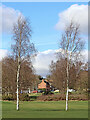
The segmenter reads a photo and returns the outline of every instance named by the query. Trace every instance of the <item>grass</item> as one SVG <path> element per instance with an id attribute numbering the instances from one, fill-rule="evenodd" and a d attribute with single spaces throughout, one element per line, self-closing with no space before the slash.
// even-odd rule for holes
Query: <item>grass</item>
<path id="1" fill-rule="evenodd" d="M 88 118 L 88 101 L 69 101 L 69 110 L 67 111 L 65 111 L 65 101 L 49 101 L 45 102 L 37 101 L 25 102 L 27 101 L 23 102 L 20 102 L 20 110 L 18 111 L 16 111 L 16 102 L 8 101 L 3 101 L 3 105 L 2 103 L 3 109 L 3 113 L 2 111 L 3 118 Z"/>

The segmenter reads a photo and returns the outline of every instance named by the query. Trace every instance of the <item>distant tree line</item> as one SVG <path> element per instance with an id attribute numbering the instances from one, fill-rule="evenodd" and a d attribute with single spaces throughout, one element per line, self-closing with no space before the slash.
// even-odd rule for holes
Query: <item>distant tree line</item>
<path id="1" fill-rule="evenodd" d="M 8 95 L 10 95 L 11 94 L 15 96 L 16 94 L 17 85 L 16 87 L 17 82 L 16 80 L 17 74 L 16 76 L 17 72 L 17 65 L 16 60 L 12 57 L 7 57 L 3 59 L 2 62 L 2 93 Z M 22 64 L 21 66 L 19 82 L 19 93 L 24 90 L 32 89 L 35 84 L 37 80 L 37 75 L 36 77 L 35 72 L 31 62 L 28 62 L 26 59 Z"/>
<path id="2" fill-rule="evenodd" d="M 87 91 L 88 89 L 88 63 L 83 63 L 80 61 L 81 62 L 76 62 L 76 64 L 72 63 L 71 67 L 69 71 L 69 89 L 74 89 L 80 91 Z M 67 87 L 66 82 L 67 84 L 66 77 L 66 61 L 65 59 L 61 59 L 56 62 L 53 62 L 53 60 L 50 66 L 50 68 L 51 76 L 50 74 L 48 79 L 51 80 L 52 80 L 52 85 L 56 87 L 58 89 L 63 92 L 66 92 L 66 85 Z"/>

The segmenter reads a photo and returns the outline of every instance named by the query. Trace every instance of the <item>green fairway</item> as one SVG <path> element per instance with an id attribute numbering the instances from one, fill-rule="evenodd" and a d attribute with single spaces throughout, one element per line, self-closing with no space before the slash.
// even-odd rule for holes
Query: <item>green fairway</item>
<path id="1" fill-rule="evenodd" d="M 20 110 L 18 111 L 16 111 L 16 102 L 13 102 L 3 101 L 3 118 L 88 118 L 88 101 L 69 101 L 69 109 L 66 113 L 65 108 L 65 101 L 51 101 L 43 102 L 39 101 L 25 102 L 20 102 Z"/>

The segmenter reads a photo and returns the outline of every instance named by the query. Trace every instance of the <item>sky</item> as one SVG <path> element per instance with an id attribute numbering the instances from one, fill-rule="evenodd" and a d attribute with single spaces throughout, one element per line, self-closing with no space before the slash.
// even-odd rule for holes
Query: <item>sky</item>
<path id="1" fill-rule="evenodd" d="M 12 35 L 12 27 L 13 25 L 16 21 L 19 15 L 21 14 L 26 17 L 30 19 L 31 26 L 32 30 L 32 34 L 31 41 L 32 42 L 34 43 L 36 48 L 38 51 L 38 53 L 36 57 L 33 61 L 33 66 L 35 67 L 36 73 L 42 75 L 42 76 L 46 76 L 49 72 L 49 66 L 52 60 L 56 61 L 57 60 L 56 55 L 55 53 L 57 52 L 59 48 L 59 44 L 61 37 L 62 33 L 64 30 L 65 25 L 69 23 L 72 18 L 75 20 L 73 21 L 80 23 L 81 27 L 80 28 L 81 32 L 81 36 L 85 39 L 85 44 L 86 42 L 85 48 L 83 54 L 87 55 L 87 54 L 88 46 L 88 3 L 82 2 L 53 2 L 13 2 L 2 2 L 4 3 L 0 4 L 0 13 L 2 13 L 2 23 L 0 19 L 0 23 L 2 24 L 2 29 L 0 29 L 0 37 L 2 31 L 2 45 L 0 45 L 0 54 L 1 57 L 5 57 L 6 54 L 11 52 L 11 44 L 13 44 Z M 86 57 L 85 61 L 87 61 L 87 56 Z"/>
<path id="2" fill-rule="evenodd" d="M 1 2 L 63 2 L 63 0 L 12 0 L 14 1 L 10 0 L 1 0 Z M 64 2 L 89 2 L 89 0 L 64 0 Z"/>

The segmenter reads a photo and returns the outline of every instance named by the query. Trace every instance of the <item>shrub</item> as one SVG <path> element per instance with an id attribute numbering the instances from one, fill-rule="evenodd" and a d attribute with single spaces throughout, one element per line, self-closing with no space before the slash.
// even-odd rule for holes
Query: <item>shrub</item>
<path id="1" fill-rule="evenodd" d="M 19 99 L 22 101 L 29 101 L 30 99 L 29 95 L 26 93 L 21 93 L 23 94 L 19 94 Z M 2 100 L 8 100 L 9 101 L 16 100 L 16 95 L 2 95 Z"/>
<path id="2" fill-rule="evenodd" d="M 41 90 L 44 92 L 46 92 L 46 89 L 44 88 Z"/>
<path id="3" fill-rule="evenodd" d="M 27 93 L 23 93 L 19 95 L 21 96 L 18 98 L 22 101 L 30 101 L 30 97 Z"/>
<path id="4" fill-rule="evenodd" d="M 42 94 L 45 95 L 46 95 L 55 94 L 50 91 L 46 91 Z"/>
<path id="5" fill-rule="evenodd" d="M 38 100 L 47 101 L 53 101 L 66 100 L 66 95 L 64 94 L 60 94 L 56 95 L 58 94 L 54 95 L 53 94 L 51 95 L 46 95 L 38 96 L 37 100 L 38 98 Z M 75 94 L 70 94 L 69 96 L 69 100 L 88 100 L 88 96 L 84 94 L 77 94 L 79 95 Z"/>
<path id="6" fill-rule="evenodd" d="M 2 100 L 9 100 L 9 101 L 17 99 L 16 98 L 16 96 L 12 95 L 2 95 Z"/>

